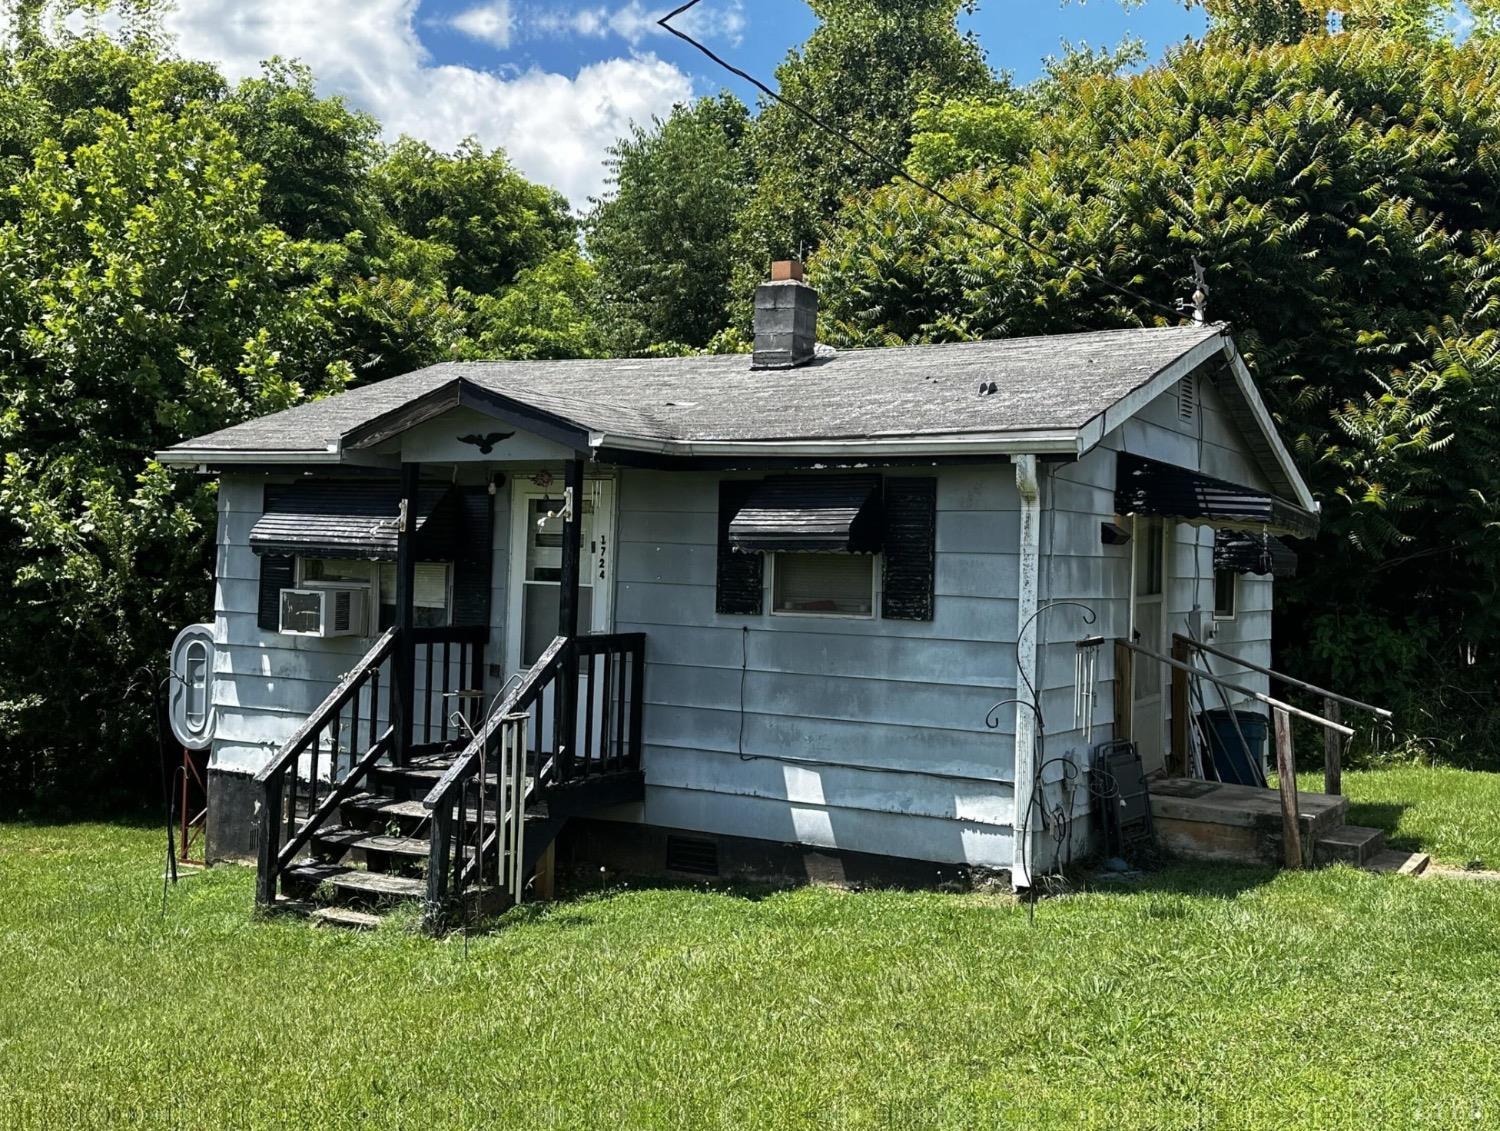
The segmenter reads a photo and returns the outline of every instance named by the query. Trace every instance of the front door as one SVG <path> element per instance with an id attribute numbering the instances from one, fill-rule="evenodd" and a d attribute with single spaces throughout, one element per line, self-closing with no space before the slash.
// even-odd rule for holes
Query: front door
<path id="1" fill-rule="evenodd" d="M 510 585 L 506 667 L 509 673 L 526 672 L 558 635 L 563 548 L 563 490 L 560 481 L 540 485 L 532 479 L 518 479 L 513 487 Z M 606 480 L 585 480 L 581 514 L 581 551 L 578 623 L 580 633 L 608 633 L 612 627 L 613 528 L 613 482 Z"/>
<path id="2" fill-rule="evenodd" d="M 507 625 L 506 673 L 512 678 L 525 674 L 558 635 L 562 569 L 564 492 L 561 482 L 518 477 L 513 486 L 509 610 Z M 581 506 L 581 548 L 578 624 L 580 634 L 612 632 L 614 541 L 614 482 L 593 478 L 585 481 Z M 548 697 L 534 721 L 533 741 L 553 733 L 552 701 Z M 601 689 L 590 689 L 587 670 L 580 674 L 579 701 Z"/>
<path id="3" fill-rule="evenodd" d="M 1167 525 L 1160 517 L 1134 517 L 1132 575 L 1131 638 L 1142 647 L 1162 655 L 1167 654 L 1166 639 L 1165 567 L 1167 552 Z M 1166 724 L 1165 667 L 1160 662 L 1138 653 L 1135 657 L 1132 720 L 1133 737 L 1147 773 L 1155 772 L 1165 765 Z"/>

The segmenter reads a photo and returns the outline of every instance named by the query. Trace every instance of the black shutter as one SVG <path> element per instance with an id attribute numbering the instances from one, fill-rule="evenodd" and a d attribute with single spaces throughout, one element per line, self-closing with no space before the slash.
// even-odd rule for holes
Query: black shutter
<path id="1" fill-rule="evenodd" d="M 452 623 L 456 626 L 471 627 L 488 625 L 490 616 L 492 550 L 493 540 L 493 500 L 486 487 L 460 490 L 458 502 L 461 513 L 454 564 Z"/>
<path id="2" fill-rule="evenodd" d="M 295 581 L 295 557 L 265 555 L 260 557 L 260 586 L 258 610 L 258 624 L 261 629 L 270 632 L 279 632 L 280 593 L 283 588 L 293 588 Z"/>
<path id="3" fill-rule="evenodd" d="M 763 555 L 758 553 L 740 553 L 732 548 L 729 538 L 730 523 L 758 484 L 753 481 L 721 481 L 719 493 L 717 575 L 717 612 L 722 615 L 759 616 L 763 609 Z"/>
<path id="4" fill-rule="evenodd" d="M 884 578 L 882 615 L 886 619 L 913 621 L 932 621 L 934 617 L 934 594 L 936 551 L 936 480 L 931 478 L 887 478 L 885 492 Z"/>

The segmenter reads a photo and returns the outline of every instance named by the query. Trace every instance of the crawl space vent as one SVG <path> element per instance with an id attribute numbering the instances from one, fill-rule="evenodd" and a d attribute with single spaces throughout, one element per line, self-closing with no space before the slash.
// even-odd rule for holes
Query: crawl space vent
<path id="1" fill-rule="evenodd" d="M 668 835 L 666 845 L 666 867 L 667 871 L 716 877 L 719 873 L 718 847 L 715 841 L 672 835 Z"/>

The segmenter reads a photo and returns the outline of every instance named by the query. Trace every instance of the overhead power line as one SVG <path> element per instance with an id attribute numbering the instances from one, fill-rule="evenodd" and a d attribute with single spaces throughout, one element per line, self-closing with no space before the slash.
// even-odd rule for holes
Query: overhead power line
<path id="1" fill-rule="evenodd" d="M 699 52 L 721 68 L 748 83 L 770 99 L 798 114 L 843 144 L 884 169 L 895 179 L 906 181 L 966 217 L 1002 235 L 1015 239 L 1034 252 L 1090 278 L 1120 295 L 1153 308 L 1174 319 L 1182 317 L 1182 312 L 1160 301 L 1112 280 L 1097 270 L 1042 247 L 1019 228 L 991 218 L 934 185 L 914 176 L 901 166 L 874 151 L 818 114 L 779 93 L 766 83 L 720 56 L 705 44 L 674 25 L 673 21 L 698 6 L 704 0 L 688 0 L 658 20 L 660 27 Z"/>

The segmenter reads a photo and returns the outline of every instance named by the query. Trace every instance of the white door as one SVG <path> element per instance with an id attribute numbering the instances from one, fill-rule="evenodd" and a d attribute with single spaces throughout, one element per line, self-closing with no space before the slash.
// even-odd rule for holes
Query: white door
<path id="1" fill-rule="evenodd" d="M 529 479 L 518 478 L 513 485 L 509 609 L 507 621 L 506 673 L 511 679 L 525 674 L 558 635 L 562 569 L 564 488 L 559 481 L 542 486 Z M 578 622 L 581 635 L 612 632 L 614 536 L 614 483 L 602 479 L 585 481 L 581 506 L 581 549 Z M 532 749 L 550 749 L 554 705 L 549 696 L 533 719 Z M 588 716 L 585 697 L 602 693 L 590 687 L 586 668 L 580 679 L 580 720 Z M 602 710 L 595 709 L 591 717 L 603 718 Z"/>
<path id="2" fill-rule="evenodd" d="M 1131 626 L 1132 639 L 1142 647 L 1162 655 L 1167 655 L 1166 638 L 1165 565 L 1167 557 L 1167 525 L 1160 517 L 1134 517 L 1132 573 Z M 1146 773 L 1152 773 L 1164 767 L 1166 758 L 1166 670 L 1163 664 L 1137 653 L 1134 662 L 1133 733 Z"/>

